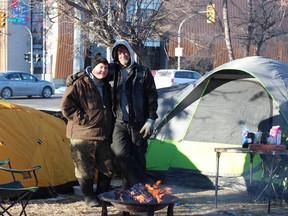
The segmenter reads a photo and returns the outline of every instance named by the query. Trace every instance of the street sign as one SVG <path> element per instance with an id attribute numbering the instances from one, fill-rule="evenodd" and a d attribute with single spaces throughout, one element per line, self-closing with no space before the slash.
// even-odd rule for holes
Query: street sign
<path id="1" fill-rule="evenodd" d="M 22 21 L 22 19 L 20 18 L 8 18 L 8 20 L 7 18 L 8 22 L 15 23 L 21 23 Z"/>
<path id="2" fill-rule="evenodd" d="M 8 23 L 9 22 L 13 24 L 17 24 L 28 25 L 28 24 L 30 20 L 29 14 L 29 10 L 30 10 L 28 5 L 26 5 L 22 2 L 17 2 L 17 4 L 14 2 L 13 6 L 11 10 L 11 15 L 8 19 Z"/>
<path id="3" fill-rule="evenodd" d="M 179 47 L 176 47 L 175 50 L 175 56 L 180 56 L 180 58 L 183 54 L 183 48 Z"/>

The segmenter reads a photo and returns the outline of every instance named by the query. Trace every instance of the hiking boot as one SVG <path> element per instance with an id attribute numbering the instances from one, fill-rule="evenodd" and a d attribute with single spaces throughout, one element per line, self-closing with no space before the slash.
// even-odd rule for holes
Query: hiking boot
<path id="1" fill-rule="evenodd" d="M 110 185 L 112 178 L 107 176 L 100 172 L 98 174 L 97 183 L 96 194 L 97 196 L 102 193 L 110 191 Z"/>
<path id="2" fill-rule="evenodd" d="M 90 207 L 97 207 L 101 206 L 101 203 L 99 199 L 97 198 L 95 193 L 93 189 L 93 179 L 78 179 L 79 184 L 82 192 L 84 196 L 84 200 L 87 206 Z"/>
<path id="3" fill-rule="evenodd" d="M 97 181 L 97 185 L 96 194 L 97 196 L 103 193 L 110 191 L 111 189 L 110 185 L 112 178 L 107 176 L 100 172 L 99 171 Z M 100 203 L 104 203 L 107 206 L 112 206 L 112 204 L 110 202 L 102 201 L 99 200 Z"/>
<path id="4" fill-rule="evenodd" d="M 84 196 L 84 200 L 86 205 L 89 207 L 98 207 L 102 206 L 99 200 L 95 197 L 88 196 Z"/>

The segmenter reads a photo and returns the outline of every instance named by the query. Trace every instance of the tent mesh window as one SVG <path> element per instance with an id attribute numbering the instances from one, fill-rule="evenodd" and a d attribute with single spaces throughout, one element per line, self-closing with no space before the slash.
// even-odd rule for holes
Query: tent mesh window
<path id="1" fill-rule="evenodd" d="M 211 81 L 198 106 L 185 137 L 183 139 L 205 142 L 209 142 L 237 144 L 242 145 L 241 136 L 243 125 L 251 131 L 269 131 L 272 125 L 284 123 L 284 119 L 279 115 L 279 111 L 273 103 L 272 99 L 264 88 L 255 80 L 251 78 L 252 79 L 224 80 L 215 80 Z M 213 130 L 213 133 L 208 132 Z"/>

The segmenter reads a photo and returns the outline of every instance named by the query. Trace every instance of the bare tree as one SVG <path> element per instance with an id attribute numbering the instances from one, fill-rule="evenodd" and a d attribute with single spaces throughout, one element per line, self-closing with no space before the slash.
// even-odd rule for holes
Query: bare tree
<path id="1" fill-rule="evenodd" d="M 68 17 L 73 23 L 80 25 L 84 33 L 83 41 L 87 41 L 87 44 L 96 44 L 108 47 L 112 47 L 116 39 L 121 38 L 129 41 L 134 51 L 137 55 L 141 62 L 149 67 L 150 65 L 149 50 L 144 44 L 150 39 L 155 39 L 160 40 L 163 35 L 164 23 L 169 18 L 169 13 L 162 11 L 164 1 L 144 0 L 95 0 L 91 1 L 81 0 L 76 1 L 68 0 L 64 0 L 62 1 L 57 1 L 59 10 L 61 11 L 61 15 Z M 80 19 L 76 12 L 80 12 L 82 16 Z"/>
<path id="2" fill-rule="evenodd" d="M 198 60 L 202 52 L 202 56 L 208 58 L 209 54 L 206 53 L 210 48 L 210 55 L 213 59 L 211 55 L 213 47 L 216 38 L 225 40 L 229 60 L 233 60 L 235 57 L 235 53 L 237 53 L 237 58 L 252 55 L 259 55 L 263 54 L 264 48 L 269 40 L 279 38 L 282 42 L 286 39 L 288 34 L 287 21 L 287 11 L 288 0 L 249 0 L 245 1 L 237 0 L 230 0 L 232 1 L 223 0 L 223 1 L 215 3 L 215 21 L 211 26 L 215 27 L 215 31 L 208 35 L 197 40 L 197 34 L 190 33 L 189 41 L 194 44 L 197 44 L 198 48 L 191 58 L 191 62 L 195 62 L 198 57 Z M 187 0 L 181 10 L 187 14 L 196 13 L 205 7 L 204 5 L 210 4 L 214 1 L 205 2 L 197 0 L 189 0 L 189 6 L 187 6 Z M 242 54 L 238 50 L 242 48 L 243 50 Z M 191 10 L 190 5 L 193 5 L 193 10 Z"/>
<path id="3" fill-rule="evenodd" d="M 232 45 L 232 36 L 230 31 L 231 27 L 231 23 L 229 21 L 230 15 L 228 11 L 230 5 L 227 0 L 223 0 L 221 5 L 219 4 L 214 4 L 212 0 L 207 1 L 195 0 L 189 0 L 184 2 L 178 1 L 173 2 L 175 7 L 171 7 L 176 11 L 177 16 L 174 28 L 175 32 L 177 25 L 186 17 L 193 17 L 195 18 L 200 17 L 202 21 L 206 22 L 207 18 L 207 6 L 213 7 L 216 6 L 214 9 L 214 21 L 209 23 L 209 33 L 205 32 L 204 34 L 200 32 L 189 32 L 189 39 L 187 36 L 186 40 L 190 41 L 195 47 L 195 51 L 193 55 L 189 56 L 191 64 L 187 61 L 186 65 L 193 64 L 195 65 L 206 64 L 206 70 L 210 69 L 210 63 L 214 57 L 211 55 L 215 41 L 220 39 L 224 41 L 226 45 L 227 55 L 230 60 L 234 60 L 234 53 Z M 202 68 L 205 65 L 201 65 Z M 193 23 L 190 25 L 194 25 Z"/>
<path id="4" fill-rule="evenodd" d="M 280 37 L 285 35 L 287 36 L 288 35 L 288 31 L 287 26 L 281 25 L 288 14 L 286 14 L 284 10 L 280 8 L 275 5 L 275 1 L 269 0 L 267 1 L 261 0 L 258 5 L 255 9 L 255 14 L 256 14 L 254 22 L 255 24 L 255 31 L 254 31 L 252 36 L 256 46 L 256 55 L 260 55 L 261 49 L 261 48 L 265 42 L 275 37 Z"/>
<path id="5" fill-rule="evenodd" d="M 288 35 L 287 22 L 287 7 L 282 7 L 281 1 L 269 0 L 247 0 L 248 12 L 244 11 L 238 18 L 234 28 L 236 33 L 235 35 L 235 39 L 239 40 L 240 44 L 245 44 L 244 56 L 248 56 L 251 51 L 251 45 L 255 45 L 255 55 L 261 55 L 261 51 L 262 47 L 266 44 L 266 42 L 273 38 L 280 38 Z"/>
<path id="6" fill-rule="evenodd" d="M 248 15 L 247 32 L 247 36 L 245 41 L 244 39 L 244 57 L 247 57 L 249 55 L 250 51 L 251 41 L 254 28 L 253 27 L 253 21 L 254 17 L 253 8 L 252 0 L 247 0 L 248 11 Z"/>

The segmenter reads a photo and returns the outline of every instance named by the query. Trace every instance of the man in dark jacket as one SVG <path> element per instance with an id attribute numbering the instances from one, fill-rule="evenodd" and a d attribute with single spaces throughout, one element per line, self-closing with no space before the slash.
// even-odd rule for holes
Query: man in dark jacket
<path id="1" fill-rule="evenodd" d="M 112 111 L 111 96 L 111 87 L 109 83 L 105 78 L 108 73 L 108 62 L 104 57 L 96 55 L 92 62 L 92 66 L 87 68 L 83 74 L 71 85 L 67 88 L 61 102 L 61 109 L 63 114 L 67 119 L 67 137 L 70 138 L 70 146 L 72 158 L 75 166 L 75 175 L 77 178 L 85 200 L 86 204 L 91 207 L 100 205 L 97 195 L 109 190 L 111 180 L 114 171 L 113 162 L 114 157 L 110 147 L 112 138 L 112 133 L 114 122 Z M 96 169 L 98 169 L 97 188 L 94 194 L 93 185 Z"/>
<path id="2" fill-rule="evenodd" d="M 112 49 L 112 56 L 114 63 L 113 102 L 113 110 L 116 120 L 113 132 L 111 148 L 116 157 L 117 164 L 122 172 L 123 176 L 123 187 L 127 189 L 138 183 L 147 183 L 149 180 L 145 174 L 146 166 L 146 159 L 145 157 L 148 145 L 147 140 L 153 131 L 155 121 L 158 117 L 156 113 L 158 106 L 158 96 L 153 77 L 150 71 L 145 67 L 138 64 L 134 61 L 134 53 L 128 42 L 124 40 L 117 40 Z"/>

